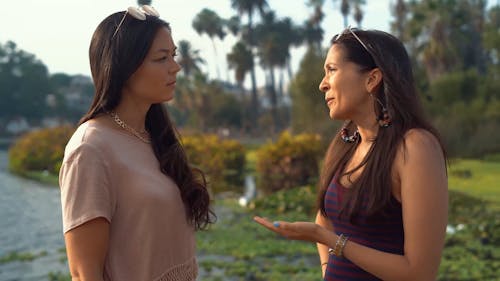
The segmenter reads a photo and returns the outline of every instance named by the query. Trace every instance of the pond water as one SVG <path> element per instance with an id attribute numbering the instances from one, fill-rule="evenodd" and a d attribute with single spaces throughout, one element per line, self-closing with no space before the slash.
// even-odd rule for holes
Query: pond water
<path id="1" fill-rule="evenodd" d="M 0 280 L 7 281 L 47 280 L 49 272 L 67 272 L 67 265 L 60 259 L 66 256 L 61 250 L 65 246 L 62 234 L 60 199 L 58 188 L 41 184 L 14 176 L 7 171 L 7 151 L 0 151 L 0 258 L 12 253 L 28 253 L 41 256 L 31 261 L 16 261 L 0 262 Z"/>

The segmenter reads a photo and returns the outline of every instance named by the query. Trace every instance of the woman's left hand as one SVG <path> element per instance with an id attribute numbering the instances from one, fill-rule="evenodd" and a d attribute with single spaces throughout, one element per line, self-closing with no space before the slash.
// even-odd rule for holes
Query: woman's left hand
<path id="1" fill-rule="evenodd" d="M 325 230 L 323 227 L 315 223 L 309 222 L 291 222 L 279 221 L 271 222 L 264 218 L 256 216 L 253 220 L 270 230 L 279 234 L 284 237 L 288 239 L 308 241 L 313 242 L 320 243 L 322 242 L 317 240 L 321 237 L 320 232 Z"/>

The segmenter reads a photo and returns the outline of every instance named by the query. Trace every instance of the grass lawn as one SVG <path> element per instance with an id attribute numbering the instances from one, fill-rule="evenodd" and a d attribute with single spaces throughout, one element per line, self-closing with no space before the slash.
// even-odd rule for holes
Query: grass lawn
<path id="1" fill-rule="evenodd" d="M 462 159 L 458 159 L 456 160 L 451 160 L 448 171 L 449 181 L 449 189 L 462 192 L 491 202 L 494 209 L 500 208 L 500 161 L 494 162 L 478 160 Z"/>

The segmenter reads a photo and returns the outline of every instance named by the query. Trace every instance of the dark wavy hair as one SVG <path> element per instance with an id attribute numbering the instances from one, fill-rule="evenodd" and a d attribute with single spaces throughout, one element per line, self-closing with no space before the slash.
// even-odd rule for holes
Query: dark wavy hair
<path id="1" fill-rule="evenodd" d="M 95 89 L 93 101 L 87 113 L 80 120 L 80 124 L 112 110 L 120 103 L 123 86 L 129 78 L 138 68 L 145 58 L 159 29 L 164 27 L 170 29 L 168 23 L 156 17 L 148 15 L 145 21 L 138 20 L 127 14 L 115 35 L 113 36 L 125 12 L 117 12 L 104 19 L 98 26 L 93 35 L 89 50 L 90 66 Z M 179 140 L 179 135 L 172 123 L 164 104 L 153 104 L 147 113 L 145 126 L 151 137 L 151 143 L 155 154 L 159 162 L 162 173 L 172 178 L 179 187 L 182 199 L 186 208 L 188 219 L 196 230 L 203 229 L 215 221 L 215 215 L 210 208 L 210 198 L 207 188 L 207 184 L 203 172 L 190 166 L 183 148 Z"/>
<path id="2" fill-rule="evenodd" d="M 365 31 L 354 29 L 353 31 L 366 46 L 368 50 L 357 40 L 349 30 L 344 31 L 339 37 L 334 36 L 330 44 L 340 46 L 344 52 L 344 59 L 360 66 L 361 71 L 368 71 L 378 68 L 383 75 L 383 79 L 377 92 L 373 94 L 387 109 L 392 121 L 392 125 L 386 128 L 381 127 L 373 144 L 363 161 L 356 167 L 349 171 L 343 171 L 342 176 L 346 175 L 350 177 L 355 171 L 363 167 L 361 174 L 352 184 L 342 202 L 340 216 L 346 216 L 352 223 L 363 208 L 369 216 L 384 215 L 383 210 L 390 204 L 396 203 L 392 195 L 391 171 L 398 147 L 404 144 L 404 136 L 410 129 L 419 128 L 426 130 L 433 134 L 439 142 L 446 158 L 444 147 L 437 131 L 424 117 L 423 108 L 416 92 L 410 59 L 403 44 L 395 37 L 385 32 L 374 30 Z M 320 179 L 317 205 L 322 214 L 326 216 L 324 200 L 327 189 L 335 173 L 344 167 L 355 151 L 358 142 L 352 143 L 346 143 L 341 140 L 340 130 L 332 140 L 327 151 Z M 374 99 L 375 114 L 380 117 L 382 110 L 381 105 Z M 348 120 L 345 125 L 352 134 L 356 129 L 356 125 Z M 362 198 L 367 199 L 366 206 L 362 205 Z"/>

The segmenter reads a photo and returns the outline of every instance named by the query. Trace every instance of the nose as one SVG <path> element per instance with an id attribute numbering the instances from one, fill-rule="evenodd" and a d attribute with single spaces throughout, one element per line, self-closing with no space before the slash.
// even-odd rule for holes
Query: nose
<path id="1" fill-rule="evenodd" d="M 175 60 L 174 59 L 172 66 L 170 67 L 170 71 L 173 75 L 174 74 L 178 73 L 181 69 L 181 67 L 179 63 Z"/>
<path id="2" fill-rule="evenodd" d="M 325 78 L 325 76 L 320 83 L 319 86 L 319 90 L 322 92 L 326 93 L 329 89 L 330 88 L 328 84 L 327 82 L 326 84 Z"/>

